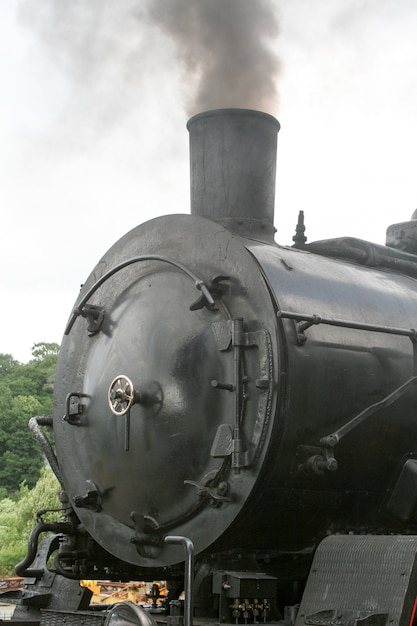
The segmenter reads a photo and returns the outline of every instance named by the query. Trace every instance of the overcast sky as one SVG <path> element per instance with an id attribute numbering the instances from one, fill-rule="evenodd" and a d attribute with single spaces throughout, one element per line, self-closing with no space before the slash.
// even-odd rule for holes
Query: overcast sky
<path id="1" fill-rule="evenodd" d="M 159 24 L 151 9 L 163 0 L 76 0 L 66 4 L 59 0 L 11 0 L 0 4 L 0 156 L 1 266 L 0 353 L 9 353 L 24 363 L 34 342 L 59 342 L 80 286 L 105 251 L 127 231 L 146 220 L 164 214 L 189 212 L 188 134 L 184 126 L 197 101 L 190 98 L 200 70 L 192 65 L 197 44 L 186 6 L 215 0 L 164 0 L 174 8 L 179 28 L 187 27 L 186 40 L 194 45 L 190 59 L 175 44 L 167 22 Z M 348 235 L 384 244 L 387 225 L 409 219 L 417 206 L 417 1 L 406 0 L 238 0 L 244 5 L 273 10 L 275 20 L 249 18 L 253 28 L 261 28 L 270 53 L 265 63 L 279 97 L 265 100 L 252 73 L 250 106 L 274 114 L 280 121 L 275 222 L 277 243 L 291 244 L 299 209 L 305 210 L 308 241 Z M 205 44 L 224 54 L 218 42 L 207 37 Z M 250 41 L 250 29 L 240 39 Z"/>

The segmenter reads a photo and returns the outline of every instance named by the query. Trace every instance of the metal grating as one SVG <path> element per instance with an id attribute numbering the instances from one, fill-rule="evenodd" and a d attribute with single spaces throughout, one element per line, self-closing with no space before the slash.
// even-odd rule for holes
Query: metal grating
<path id="1" fill-rule="evenodd" d="M 106 612 L 79 611 L 75 612 L 43 610 L 40 626 L 101 626 L 104 622 Z"/>
<path id="2" fill-rule="evenodd" d="M 311 624 L 348 626 L 358 620 L 370 618 L 373 623 L 388 623 L 392 626 L 408 626 L 413 609 L 416 593 L 417 572 L 416 564 L 417 536 L 373 536 L 335 535 L 327 538 L 319 545 L 309 575 L 296 621 L 296 626 Z"/>

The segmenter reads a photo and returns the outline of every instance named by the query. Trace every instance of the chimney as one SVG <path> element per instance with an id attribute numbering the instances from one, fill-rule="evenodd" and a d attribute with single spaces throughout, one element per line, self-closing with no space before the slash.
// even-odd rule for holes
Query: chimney
<path id="1" fill-rule="evenodd" d="M 240 109 L 221 109 L 201 113 L 191 118 L 187 125 L 190 137 L 191 209 L 191 214 L 204 217 L 217 222 L 241 236 L 269 242 L 274 242 L 274 212 L 277 136 L 280 126 L 278 121 L 269 114 L 252 110 Z"/>

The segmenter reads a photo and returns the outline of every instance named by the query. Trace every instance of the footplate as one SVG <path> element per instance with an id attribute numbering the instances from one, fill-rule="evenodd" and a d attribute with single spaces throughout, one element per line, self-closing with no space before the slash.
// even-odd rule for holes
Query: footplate
<path id="1" fill-rule="evenodd" d="M 358 626 L 362 625 L 383 626 L 410 626 L 415 609 L 417 576 L 416 556 L 417 552 L 417 536 L 368 536 L 336 535 L 326 538 L 319 546 L 313 561 L 296 621 L 294 626 Z"/>

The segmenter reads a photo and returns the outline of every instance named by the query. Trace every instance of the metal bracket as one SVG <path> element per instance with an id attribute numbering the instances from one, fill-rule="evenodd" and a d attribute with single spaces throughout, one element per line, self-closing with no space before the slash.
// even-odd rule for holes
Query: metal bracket
<path id="1" fill-rule="evenodd" d="M 104 319 L 105 312 L 104 307 L 96 305 L 89 304 L 85 304 L 83 308 L 79 312 L 80 315 L 86 319 L 88 323 L 87 330 L 89 336 L 93 336 L 99 332 L 102 326 Z"/>
<path id="2" fill-rule="evenodd" d="M 338 468 L 338 463 L 334 456 L 333 447 L 327 447 L 299 446 L 297 450 L 297 470 L 299 473 L 320 475 L 326 472 L 335 472 Z"/>
<path id="3" fill-rule="evenodd" d="M 212 324 L 212 328 L 219 350 L 225 352 L 233 348 L 234 368 L 234 381 L 230 382 L 211 380 L 211 386 L 216 389 L 234 393 L 234 424 L 229 426 L 223 423 L 219 426 L 212 449 L 212 456 L 232 456 L 232 466 L 236 472 L 250 465 L 256 460 L 265 437 L 266 427 L 270 420 L 272 403 L 273 371 L 273 359 L 271 339 L 267 330 L 245 331 L 243 318 L 238 318 Z M 242 429 L 247 399 L 246 387 L 249 381 L 244 370 L 243 350 L 254 347 L 258 347 L 259 365 L 261 377 L 255 380 L 255 387 L 260 391 L 258 403 L 257 417 L 252 436 L 244 442 Z"/>
<path id="4" fill-rule="evenodd" d="M 160 526 L 156 519 L 150 516 L 142 514 L 136 511 L 133 511 L 130 516 L 135 526 L 135 534 L 131 537 L 130 542 L 136 546 L 137 552 L 143 556 L 154 558 L 159 552 L 159 547 L 162 542 L 162 537 L 160 532 Z"/>
<path id="5" fill-rule="evenodd" d="M 94 482 L 90 480 L 86 480 L 86 493 L 83 495 L 76 495 L 74 498 L 74 503 L 76 507 L 90 509 L 99 513 L 102 509 L 102 496 L 100 490 Z"/>
<path id="6" fill-rule="evenodd" d="M 220 297 L 223 295 L 227 288 L 227 286 L 222 284 L 221 285 L 222 281 L 230 280 L 231 277 L 220 275 L 212 279 L 207 286 L 207 288 L 211 296 Z M 209 310 L 213 308 L 208 301 L 205 293 L 202 293 L 198 299 L 194 303 L 190 305 L 189 309 L 192 311 L 198 310 L 208 306 Z"/>
<path id="7" fill-rule="evenodd" d="M 230 496 L 225 495 L 228 493 L 229 489 L 228 483 L 225 481 L 220 481 L 217 486 L 209 486 L 190 480 L 185 480 L 184 483 L 192 486 L 196 488 L 200 497 L 208 497 L 211 501 L 214 506 L 218 506 L 219 504 L 232 501 L 231 500 Z"/>
<path id="8" fill-rule="evenodd" d="M 81 416 L 84 410 L 84 405 L 79 402 L 71 402 L 75 398 L 85 398 L 89 395 L 79 392 L 70 392 L 66 398 L 66 412 L 62 419 L 71 425 L 80 426 L 81 424 Z"/>

